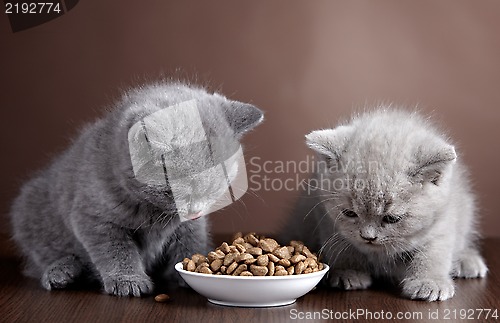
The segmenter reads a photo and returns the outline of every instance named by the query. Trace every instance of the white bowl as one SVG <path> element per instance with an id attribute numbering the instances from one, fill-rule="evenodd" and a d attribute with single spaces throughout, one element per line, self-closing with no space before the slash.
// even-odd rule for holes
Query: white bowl
<path id="1" fill-rule="evenodd" d="M 175 265 L 175 269 L 179 272 L 181 276 L 189 286 L 200 294 L 208 298 L 211 303 L 228 306 L 251 307 L 266 307 L 287 305 L 295 302 L 297 298 L 304 295 L 315 287 L 329 269 L 328 265 L 324 264 L 323 270 L 307 274 L 284 276 L 242 276 L 214 275 L 191 272 L 184 270 L 181 261 Z"/>

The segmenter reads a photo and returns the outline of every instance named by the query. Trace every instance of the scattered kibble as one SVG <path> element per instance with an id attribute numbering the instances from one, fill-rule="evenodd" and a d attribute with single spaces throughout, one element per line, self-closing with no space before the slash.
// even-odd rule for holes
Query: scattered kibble
<path id="1" fill-rule="evenodd" d="M 168 294 L 160 294 L 156 295 L 154 299 L 155 299 L 156 302 L 162 303 L 166 302 L 170 300 L 170 298 Z"/>

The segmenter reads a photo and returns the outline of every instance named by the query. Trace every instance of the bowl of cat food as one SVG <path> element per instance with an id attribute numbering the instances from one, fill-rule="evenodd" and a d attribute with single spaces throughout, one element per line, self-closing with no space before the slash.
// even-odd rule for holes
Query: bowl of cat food
<path id="1" fill-rule="evenodd" d="M 175 268 L 187 284 L 194 290 L 207 298 L 209 302 L 219 305 L 245 307 L 264 307 L 281 306 L 291 304 L 314 288 L 329 270 L 328 265 L 319 262 L 317 256 L 313 253 L 301 241 L 292 241 L 286 246 L 281 246 L 274 239 L 252 233 L 245 235 L 237 233 L 230 244 L 225 242 L 206 255 L 196 254 L 176 264 Z"/>

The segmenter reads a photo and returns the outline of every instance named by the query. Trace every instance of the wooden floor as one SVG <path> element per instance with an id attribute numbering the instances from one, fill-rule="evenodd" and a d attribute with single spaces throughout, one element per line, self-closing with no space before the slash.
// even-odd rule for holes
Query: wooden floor
<path id="1" fill-rule="evenodd" d="M 319 288 L 299 299 L 293 305 L 271 308 L 235 308 L 214 305 L 190 289 L 180 288 L 168 291 L 172 301 L 165 303 L 156 303 L 153 296 L 141 298 L 118 298 L 102 294 L 97 290 L 69 290 L 48 292 L 42 289 L 36 281 L 23 277 L 20 273 L 20 262 L 14 258 L 0 258 L 0 322 L 188 322 L 200 323 L 211 322 L 273 322 L 296 321 L 319 321 L 323 319 L 340 322 L 353 321 L 373 321 L 377 318 L 392 318 L 394 322 L 398 316 L 403 315 L 411 319 L 406 322 L 457 322 L 464 318 L 475 318 L 462 321 L 473 322 L 500 322 L 500 318 L 495 319 L 490 316 L 496 312 L 500 317 L 500 239 L 488 239 L 483 242 L 483 254 L 486 258 L 490 271 L 486 279 L 456 280 L 457 288 L 455 297 L 447 301 L 430 303 L 399 298 L 397 289 L 383 286 L 363 291 L 339 291 Z M 486 319 L 486 314 L 489 309 L 490 318 Z"/>

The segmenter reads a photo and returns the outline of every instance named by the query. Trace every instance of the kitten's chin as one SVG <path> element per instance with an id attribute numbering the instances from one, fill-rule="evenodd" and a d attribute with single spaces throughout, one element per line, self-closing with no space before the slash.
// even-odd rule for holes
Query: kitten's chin
<path id="1" fill-rule="evenodd" d="M 380 244 L 371 242 L 358 242 L 356 245 L 357 248 L 362 252 L 367 253 L 382 252 L 386 252 L 386 248 L 384 248 L 384 246 Z"/>

